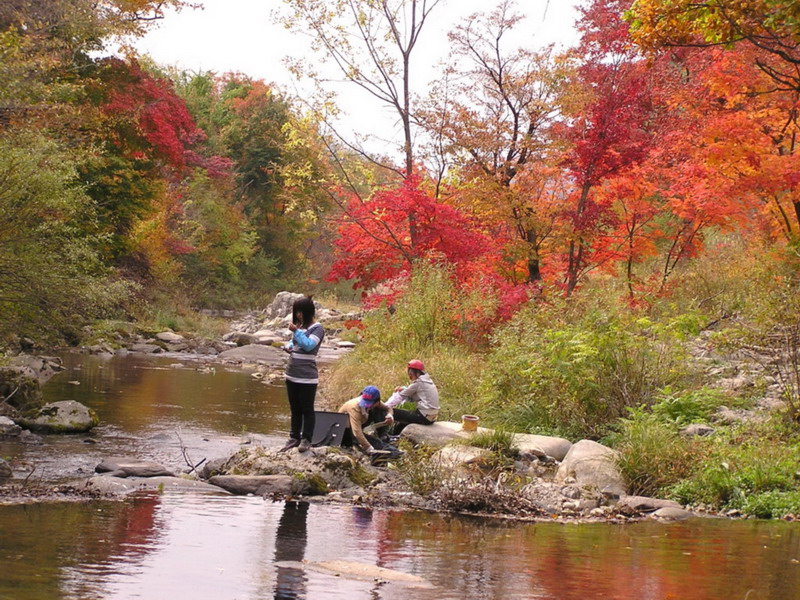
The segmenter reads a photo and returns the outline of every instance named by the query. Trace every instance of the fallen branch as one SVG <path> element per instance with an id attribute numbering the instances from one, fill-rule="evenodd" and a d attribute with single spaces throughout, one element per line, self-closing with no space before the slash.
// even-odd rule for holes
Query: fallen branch
<path id="1" fill-rule="evenodd" d="M 192 473 L 201 465 L 208 459 L 204 458 L 194 465 L 188 456 L 188 452 L 186 446 L 185 446 L 181 437 L 179 431 L 175 431 L 176 435 L 178 438 L 182 455 L 189 469 L 188 473 Z"/>

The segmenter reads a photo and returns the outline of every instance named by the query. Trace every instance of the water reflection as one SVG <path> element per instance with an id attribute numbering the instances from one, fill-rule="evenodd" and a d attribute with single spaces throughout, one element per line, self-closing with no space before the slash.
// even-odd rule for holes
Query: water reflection
<path id="1" fill-rule="evenodd" d="M 307 541 L 307 519 L 309 507 L 308 502 L 286 502 L 278 526 L 275 539 L 276 580 L 274 596 L 275 600 L 296 600 L 305 598 L 306 590 L 306 580 L 304 568 L 297 566 L 288 566 L 281 563 L 290 562 L 302 563 L 305 557 L 305 552 Z"/>
<path id="2" fill-rule="evenodd" d="M 800 529 L 793 523 L 700 520 L 669 525 L 648 522 L 629 526 L 501 523 L 420 513 L 298 503 L 272 504 L 259 498 L 203 497 L 166 494 L 119 503 L 73 504 L 0 507 L 0 598 L 17 600 L 169 598 L 256 600 L 271 597 L 278 599 L 461 600 L 465 599 L 618 600 L 784 600 L 800 597 Z M 372 564 L 420 576 L 437 586 L 435 590 L 409 589 L 399 585 L 337 577 L 307 568 L 307 563 L 341 560 Z"/>

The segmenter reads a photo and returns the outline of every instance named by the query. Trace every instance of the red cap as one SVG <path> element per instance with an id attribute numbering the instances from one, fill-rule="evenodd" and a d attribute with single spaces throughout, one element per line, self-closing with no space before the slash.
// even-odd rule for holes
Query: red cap
<path id="1" fill-rule="evenodd" d="M 407 366 L 410 368 L 414 369 L 425 372 L 425 367 L 422 361 L 416 359 L 409 361 L 409 362 Z"/>

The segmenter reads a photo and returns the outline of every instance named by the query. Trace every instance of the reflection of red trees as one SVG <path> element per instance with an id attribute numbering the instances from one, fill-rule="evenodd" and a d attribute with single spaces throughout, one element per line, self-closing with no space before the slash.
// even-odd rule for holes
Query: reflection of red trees
<path id="1" fill-rule="evenodd" d="M 534 524 L 482 520 L 398 511 L 373 513 L 372 528 L 353 528 L 353 535 L 367 536 L 376 542 L 377 565 L 420 575 L 448 592 L 448 597 L 500 599 L 534 598 L 560 600 L 723 600 L 743 598 L 751 588 L 750 600 L 795 598 L 800 587 L 800 572 L 786 554 L 800 552 L 800 531 L 775 523 L 739 523 L 702 521 L 676 524 L 647 523 L 619 526 L 608 524 L 587 525 L 546 523 Z"/>
<path id="2" fill-rule="evenodd" d="M 123 557 L 140 559 L 152 551 L 160 534 L 157 514 L 162 500 L 158 494 L 148 494 L 137 498 L 120 506 L 110 523 L 106 524 L 104 531 L 83 538 L 81 555 L 85 556 L 85 562 L 105 563 L 111 559 Z"/>

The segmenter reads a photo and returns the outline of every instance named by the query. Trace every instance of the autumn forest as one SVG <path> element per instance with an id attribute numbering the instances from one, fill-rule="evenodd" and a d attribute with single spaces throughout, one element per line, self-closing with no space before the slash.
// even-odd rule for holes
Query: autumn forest
<path id="1" fill-rule="evenodd" d="M 311 61 L 288 56 L 294 74 L 318 91 L 302 98 L 246 73 L 186 72 L 135 53 L 132 42 L 176 10 L 196 10 L 185 0 L 11 0 L 0 3 L 0 336 L 8 349 L 25 336 L 43 344 L 83 344 L 86 324 L 167 318 L 162 324 L 178 330 L 176 317 L 206 309 L 257 310 L 284 288 L 372 310 L 341 334 L 361 343 L 352 360 L 341 361 L 325 385 L 331 399 L 347 398 L 353 383 L 376 382 L 414 354 L 436 372 L 448 412 L 487 414 L 493 425 L 601 439 L 628 453 L 632 488 L 644 493 L 666 493 L 690 502 L 709 490 L 711 456 L 733 450 L 705 447 L 692 464 L 676 427 L 708 417 L 722 405 L 751 407 L 760 390 L 773 390 L 787 409 L 771 432 L 730 433 L 737 447 L 776 438 L 792 456 L 800 405 L 798 298 L 800 255 L 800 4 L 790 0 L 585 0 L 579 7 L 579 42 L 571 49 L 525 44 L 526 21 L 514 1 L 502 0 L 455 26 L 448 35 L 449 54 L 434 84 L 419 92 L 420 40 L 447 5 L 446 0 L 284 0 L 278 19 L 316 53 Z M 693 361 L 699 342 L 729 353 L 771 348 L 793 358 L 746 390 L 720 390 Z M 342 129 L 335 95 L 324 84 L 323 67 L 391 115 L 398 127 L 390 149 L 377 153 Z M 770 465 L 786 481 L 787 505 L 800 504 L 784 453 Z M 656 447 L 660 463 L 646 464 Z M 730 502 L 720 491 L 717 506 Z"/>

